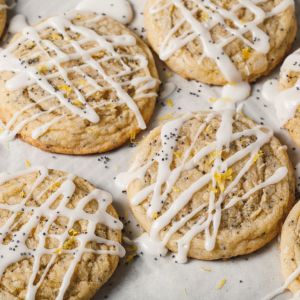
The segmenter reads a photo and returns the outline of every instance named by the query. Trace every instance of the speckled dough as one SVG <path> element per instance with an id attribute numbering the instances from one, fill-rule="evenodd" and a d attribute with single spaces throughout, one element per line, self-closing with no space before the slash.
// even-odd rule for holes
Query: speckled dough
<path id="1" fill-rule="evenodd" d="M 7 9 L 3 6 L 2 10 L 1 8 L 0 11 L 0 36 L 2 36 L 3 35 L 6 24 L 7 16 Z M 5 0 L 0 0 L 0 6 L 3 5 L 5 5 Z"/>
<path id="2" fill-rule="evenodd" d="M 236 188 L 226 196 L 222 208 L 235 196 L 240 196 L 272 175 L 279 167 L 284 166 L 288 168 L 288 175 L 279 182 L 268 186 L 256 192 L 244 201 L 238 202 L 230 208 L 222 211 L 221 222 L 217 236 L 215 248 L 211 251 L 206 251 L 204 245 L 205 237 L 203 232 L 195 236 L 192 240 L 188 256 L 194 258 L 208 260 L 227 258 L 252 252 L 262 247 L 275 237 L 281 229 L 281 225 L 294 202 L 294 193 L 295 185 L 293 171 L 286 150 L 274 136 L 270 141 L 261 148 L 262 154 L 252 165 L 236 186 Z M 162 207 L 162 213 L 166 211 L 183 190 L 184 191 L 203 175 L 211 171 L 213 157 L 207 155 L 198 162 L 196 167 L 182 172 L 174 186 L 176 186 L 168 196 Z M 171 165 L 172 170 L 181 164 L 181 157 L 177 153 L 184 153 L 189 147 L 199 127 L 207 116 L 205 113 L 199 113 L 184 123 L 181 129 Z M 161 143 L 160 133 L 161 126 L 152 131 L 141 143 L 138 148 L 135 159 L 138 165 L 142 165 L 150 159 L 160 149 Z M 194 194 L 188 203 L 165 228 L 160 233 L 161 240 L 172 224 L 192 210 L 208 202 L 209 194 L 212 188 L 208 184 Z M 129 201 L 141 190 L 155 182 L 157 174 L 157 161 L 145 172 L 145 176 L 130 183 L 127 190 Z M 220 124 L 220 116 L 215 116 L 209 123 L 196 141 L 192 156 L 205 146 L 215 141 L 215 134 Z M 154 220 L 147 217 L 146 212 L 151 198 L 151 194 L 138 206 L 130 205 L 136 219 L 148 233 Z M 177 252 L 177 241 L 183 236 L 200 217 L 198 212 L 194 217 L 173 235 L 166 246 L 173 252 Z M 223 151 L 222 158 L 225 159 L 248 145 L 255 137 L 243 137 L 231 143 L 229 151 Z M 237 132 L 254 127 L 254 123 L 243 115 L 235 114 L 233 125 L 233 132 Z M 233 177 L 239 172 L 249 158 L 248 155 L 241 160 L 231 166 Z"/>
<path id="3" fill-rule="evenodd" d="M 118 264 L 119 256 L 104 254 L 99 255 L 85 252 L 82 257 L 76 268 L 70 284 L 65 294 L 64 299 L 75 300 L 90 300 L 97 290 L 108 280 L 115 270 Z M 0 282 L 0 300 L 19 300 L 24 299 L 28 283 L 32 270 L 33 259 L 25 257 L 23 259 L 10 265 L 5 271 Z M 56 299 L 59 288 L 70 264 L 72 255 L 62 253 L 58 255 L 56 260 L 37 291 L 35 300 L 52 300 Z M 19 203 L 24 199 L 22 197 L 29 192 L 38 175 L 37 171 L 8 181 L 0 186 L 0 203 L 12 205 Z M 52 194 L 59 188 L 54 184 L 60 177 L 68 175 L 62 171 L 49 170 L 49 174 L 45 179 L 35 190 L 31 198 L 27 201 L 29 206 L 39 206 Z M 90 183 L 76 176 L 74 182 L 77 188 L 66 207 L 72 208 L 77 205 L 80 199 L 95 189 Z M 96 235 L 114 241 L 121 242 L 121 231 L 117 230 L 113 230 L 102 224 L 98 224 L 96 228 Z M 59 217 L 51 226 L 47 234 L 63 234 L 68 220 L 66 217 Z M 41 218 L 39 224 L 29 236 L 26 242 L 27 247 L 31 249 L 35 248 L 38 242 L 38 235 L 42 228 Z M 14 223 L 15 230 L 20 226 L 26 222 L 29 214 L 20 212 Z M 80 233 L 84 233 L 87 228 L 87 221 L 81 220 L 73 225 L 74 230 Z M 0 229 L 9 217 L 8 211 L 0 209 Z M 92 214 L 98 209 L 92 201 L 85 206 L 85 211 Z M 46 248 L 51 249 L 57 247 L 57 241 L 49 237 L 46 241 Z M 43 255 L 41 260 L 40 271 L 44 269 L 49 261 L 49 255 Z M 106 211 L 112 216 L 118 217 L 114 208 L 110 205 Z M 95 243 L 97 245 L 91 245 L 97 249 L 107 249 L 112 246 Z M 37 196 L 47 187 L 52 187 L 40 198 Z M 9 235 L 5 238 L 4 243 L 12 239 L 12 235 Z"/>
<path id="4" fill-rule="evenodd" d="M 290 6 L 284 12 L 266 19 L 259 27 L 269 36 L 269 42 L 270 46 L 269 50 L 266 54 L 260 53 L 252 48 L 245 56 L 243 51 L 250 48 L 239 38 L 235 39 L 223 48 L 225 52 L 242 75 L 242 79 L 249 82 L 253 82 L 261 76 L 269 74 L 271 70 L 279 64 L 289 50 L 296 35 L 297 27 L 294 8 Z M 208 84 L 223 85 L 227 82 L 222 73 L 213 59 L 207 57 L 201 58 L 203 51 L 201 41 L 194 39 L 185 46 L 175 52 L 166 62 L 170 68 L 182 76 L 189 79 L 194 79 Z M 154 14 L 150 13 L 150 8 L 159 0 L 148 0 L 145 9 L 145 25 L 149 42 L 153 49 L 158 53 L 161 45 L 170 30 L 174 25 L 182 16 L 179 10 L 174 6 L 166 8 L 159 12 Z M 213 27 L 210 31 L 213 41 L 219 41 L 221 37 L 228 35 L 228 32 L 222 27 L 218 25 Z M 269 12 L 273 7 L 279 4 L 282 0 L 267 0 L 256 4 L 266 12 Z M 248 22 L 252 20 L 253 14 L 247 9 L 242 8 L 236 14 L 241 21 Z M 217 5 L 227 9 L 238 1 L 233 0 L 211 0 Z M 202 23 L 207 14 L 199 11 L 193 15 Z M 183 0 L 184 5 L 191 10 L 195 5 L 192 0 Z M 179 29 L 188 32 L 190 25 L 186 24 Z M 251 33 L 244 36 L 251 40 Z M 170 0 L 161 0 L 162 5 Z M 229 26 L 231 21 L 227 21 Z"/>
<path id="5" fill-rule="evenodd" d="M 299 148 L 300 146 L 300 106 L 298 106 L 295 111 L 295 114 L 285 123 L 283 127 L 288 130 L 289 133 L 294 142 L 296 143 Z M 284 90 L 291 88 L 295 86 L 297 81 L 300 77 L 300 73 L 292 71 L 293 72 L 288 72 L 288 74 L 284 73 L 285 74 L 283 77 L 283 71 L 280 75 L 279 81 L 280 87 L 283 91 Z"/>
<path id="6" fill-rule="evenodd" d="M 86 71 L 90 77 L 100 82 L 104 89 L 86 97 L 87 103 L 95 105 L 95 110 L 100 118 L 99 123 L 93 123 L 81 117 L 72 114 L 65 106 L 53 111 L 42 115 L 28 123 L 19 133 L 19 137 L 25 141 L 39 148 L 47 151 L 68 154 L 87 154 L 104 152 L 119 147 L 140 131 L 134 112 L 124 103 L 120 102 L 115 92 L 109 83 L 105 82 L 97 72 L 89 66 Z M 145 57 L 149 65 L 131 75 L 131 79 L 121 75 L 117 80 L 121 82 L 143 76 L 151 76 L 156 80 L 158 76 L 151 52 L 144 42 L 120 23 L 108 17 L 104 17 L 95 22 L 89 22 L 97 15 L 93 13 L 79 14 L 72 19 L 73 24 L 91 28 L 99 34 L 105 36 L 126 34 L 132 36 L 136 39 L 136 45 L 130 46 L 114 46 L 117 53 L 133 55 L 139 54 Z M 37 100 L 48 95 L 46 91 L 42 90 L 37 84 L 33 84 L 21 90 L 8 90 L 4 84 L 13 76 L 12 72 L 5 71 L 0 73 L 0 118 L 6 125 L 14 114 L 32 102 L 32 96 Z M 148 123 L 154 110 L 156 99 L 156 94 L 159 84 L 157 79 L 157 84 L 144 91 L 153 95 L 149 97 L 139 97 L 135 99 L 141 87 L 128 85 L 123 88 L 132 98 L 137 105 L 146 124 Z M 62 39 L 52 27 L 41 33 L 43 39 L 52 41 L 59 50 L 63 47 L 68 54 L 74 53 L 74 48 L 70 47 L 66 51 L 69 41 Z M 58 99 L 54 98 L 52 100 L 38 105 L 24 112 L 17 120 L 17 124 L 33 115 L 47 110 L 59 104 Z M 69 80 L 77 87 L 81 84 L 82 77 L 77 74 L 75 67 L 84 64 L 84 58 L 62 63 L 64 69 L 71 67 L 73 71 L 68 73 Z M 27 42 L 20 46 L 14 54 L 21 59 L 29 56 L 34 56 L 40 49 L 31 42 Z M 120 71 L 120 63 L 111 59 L 101 63 L 102 70 L 111 75 L 117 75 Z M 46 132 L 36 139 L 32 138 L 32 132 L 44 124 L 50 122 L 63 114 L 68 115 L 51 126 Z M 43 63 L 49 62 L 49 58 L 45 55 L 39 56 L 30 62 L 32 66 L 41 66 L 41 72 L 51 74 L 52 71 L 43 69 Z M 55 78 L 50 81 L 54 88 L 65 83 L 61 78 Z M 105 50 L 100 50 L 92 55 L 95 60 L 101 59 L 105 55 Z M 85 51 L 94 47 L 96 41 L 84 44 Z M 81 38 L 78 34 L 67 32 L 76 41 Z M 85 87 L 80 91 L 85 95 L 90 91 L 92 87 Z M 74 93 L 69 93 L 70 101 L 76 101 Z M 124 58 L 125 62 L 130 65 L 135 64 L 132 60 Z M 15 41 L 21 35 L 17 34 L 11 42 Z"/>
<path id="7" fill-rule="evenodd" d="M 293 208 L 289 214 L 283 226 L 281 236 L 280 251 L 281 249 L 281 265 L 284 278 L 288 278 L 288 276 L 292 274 L 300 265 L 300 202 L 298 202 Z M 300 290 L 300 276 L 293 281 L 293 283 L 289 285 L 289 289 L 294 293 Z"/>

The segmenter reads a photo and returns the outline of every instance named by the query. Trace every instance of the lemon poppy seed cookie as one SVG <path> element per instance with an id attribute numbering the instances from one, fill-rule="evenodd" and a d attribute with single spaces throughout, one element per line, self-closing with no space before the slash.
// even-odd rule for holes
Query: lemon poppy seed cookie
<path id="1" fill-rule="evenodd" d="M 295 38 L 297 28 L 295 16 L 294 4 L 293 0 L 279 0 L 255 1 L 241 0 L 237 1 L 209 0 L 202 1 L 198 0 L 148 0 L 145 9 L 145 25 L 149 42 L 153 48 L 172 70 L 186 78 L 193 79 L 210 84 L 220 85 L 242 81 L 253 82 L 258 78 L 269 73 L 282 60 Z"/>
<path id="2" fill-rule="evenodd" d="M 49 170 L 43 167 L 36 167 L 14 174 L 0 174 L 0 214 L 1 218 L 0 227 L 0 299 L 90 299 L 95 293 L 109 278 L 117 267 L 119 256 L 124 256 L 124 248 L 120 245 L 122 224 L 111 204 L 111 195 L 104 191 L 95 188 L 85 180 L 70 174 L 61 171 Z"/>
<path id="3" fill-rule="evenodd" d="M 286 129 L 296 144 L 300 147 L 300 84 L 300 48 L 286 58 L 280 70 L 279 80 L 273 79 L 268 81 L 264 84 L 262 92 L 265 99 L 272 103 L 275 107 L 278 118 L 282 127 Z"/>
<path id="4" fill-rule="evenodd" d="M 121 24 L 114 20 L 95 13 L 81 12 L 71 12 L 64 16 L 52 17 L 32 27 L 26 26 L 21 33 L 17 34 L 0 53 L 0 118 L 5 124 L 2 140 L 9 140 L 18 135 L 27 142 L 47 151 L 70 154 L 87 154 L 107 151 L 122 145 L 133 135 L 146 128 L 155 107 L 156 95 L 159 84 L 157 72 L 151 52 L 145 44 L 134 34 Z"/>
<path id="5" fill-rule="evenodd" d="M 284 224 L 282 229 L 280 246 L 281 254 L 281 264 L 284 277 L 286 280 L 283 289 L 286 288 L 290 289 L 293 293 L 297 293 L 300 295 L 300 240 L 300 203 L 298 202 L 293 208 L 289 214 Z"/>
<path id="6" fill-rule="evenodd" d="M 134 215 L 148 233 L 139 240 L 154 252 L 158 249 L 160 254 L 166 254 L 166 248 L 176 253 L 176 262 L 185 262 L 188 256 L 193 258 L 209 260 L 231 257 L 250 253 L 262 247 L 276 236 L 286 215 L 293 204 L 295 184 L 291 165 L 284 146 L 275 138 L 270 130 L 257 125 L 245 117 L 230 110 L 224 112 L 189 114 L 169 122 L 153 130 L 139 145 L 135 159 L 129 171 L 119 175 L 118 181 L 126 186 L 129 200 Z"/>

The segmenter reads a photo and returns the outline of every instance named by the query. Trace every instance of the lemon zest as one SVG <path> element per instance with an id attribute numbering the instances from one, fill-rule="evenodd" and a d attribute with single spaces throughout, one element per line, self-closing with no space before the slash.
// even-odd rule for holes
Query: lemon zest
<path id="1" fill-rule="evenodd" d="M 227 281 L 224 277 L 223 280 L 222 278 L 216 286 L 216 289 L 222 289 L 226 283 Z"/>
<path id="2" fill-rule="evenodd" d="M 261 157 L 265 154 L 264 153 L 262 150 L 259 150 L 258 153 L 255 154 L 253 158 L 253 162 L 255 162 Z"/>
<path id="3" fill-rule="evenodd" d="M 249 59 L 251 55 L 251 48 L 247 47 L 245 48 L 243 48 L 242 51 L 242 57 L 245 61 Z"/>
<path id="4" fill-rule="evenodd" d="M 31 166 L 31 162 L 29 160 L 25 160 L 25 166 L 28 168 L 32 167 Z"/>
<path id="5" fill-rule="evenodd" d="M 79 235 L 79 232 L 75 230 L 73 229 L 74 228 L 70 229 L 68 233 L 69 233 L 69 235 L 74 237 L 75 236 Z"/>
<path id="6" fill-rule="evenodd" d="M 152 219 L 156 220 L 157 219 L 159 215 L 158 212 L 153 212 L 152 217 Z"/>
<path id="7" fill-rule="evenodd" d="M 61 183 L 59 182 L 57 182 L 52 185 L 51 186 L 49 189 L 50 191 L 54 191 L 58 189 L 61 185 Z"/>
<path id="8" fill-rule="evenodd" d="M 167 106 L 171 108 L 174 107 L 174 103 L 172 99 L 166 99 L 166 101 L 165 101 Z"/>
<path id="9" fill-rule="evenodd" d="M 160 122 L 161 121 L 170 120 L 174 119 L 174 116 L 170 113 L 168 113 L 158 118 Z"/>
<path id="10" fill-rule="evenodd" d="M 225 185 L 226 181 L 231 181 L 232 179 L 232 170 L 233 169 L 229 168 L 223 173 L 216 172 L 214 175 L 214 178 L 216 181 L 218 187 L 221 192 L 223 192 L 225 189 Z"/>
<path id="11" fill-rule="evenodd" d="M 174 186 L 173 189 L 174 192 L 179 193 L 180 191 L 180 189 L 179 188 Z"/>
<path id="12" fill-rule="evenodd" d="M 62 38 L 62 36 L 57 33 L 51 33 L 49 37 L 50 39 L 54 41 L 57 40 L 61 40 Z"/>
<path id="13" fill-rule="evenodd" d="M 26 194 L 24 191 L 25 190 L 22 190 L 19 195 L 20 195 L 21 198 L 25 198 Z"/>
<path id="14" fill-rule="evenodd" d="M 58 89 L 61 91 L 62 91 L 68 96 L 72 93 L 73 89 L 69 86 L 65 84 L 61 84 L 63 85 L 58 85 Z"/>
<path id="15" fill-rule="evenodd" d="M 38 70 L 39 74 L 45 75 L 45 73 L 46 75 L 48 71 L 48 67 L 44 65 L 40 66 Z"/>

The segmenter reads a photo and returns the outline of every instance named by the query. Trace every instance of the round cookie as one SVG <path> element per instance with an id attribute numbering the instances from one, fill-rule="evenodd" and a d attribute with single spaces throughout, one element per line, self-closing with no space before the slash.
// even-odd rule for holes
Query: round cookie
<path id="1" fill-rule="evenodd" d="M 148 0 L 145 9 L 145 26 L 149 42 L 152 47 L 173 71 L 188 79 L 194 79 L 208 84 L 221 85 L 243 81 L 252 82 L 264 75 L 269 74 L 272 69 L 279 64 L 289 49 L 296 36 L 297 26 L 295 16 L 294 2 L 290 0 L 249 1 L 245 0 L 237 1 L 231 0 L 227 1 L 215 0 L 196 1 L 190 0 Z"/>
<path id="2" fill-rule="evenodd" d="M 137 149 L 136 157 L 129 171 L 119 175 L 118 181 L 127 186 L 127 193 L 132 210 L 136 218 L 149 235 L 143 242 L 152 253 L 158 248 L 162 254 L 166 254 L 166 248 L 177 253 L 174 258 L 178 262 L 185 262 L 188 257 L 207 260 L 226 258 L 250 253 L 262 247 L 276 236 L 280 230 L 281 224 L 294 202 L 294 191 L 295 185 L 292 167 L 286 151 L 286 147 L 281 145 L 270 130 L 257 125 L 243 115 L 228 111 L 224 113 L 201 113 L 185 115 L 153 130 L 141 143 Z"/>
<path id="3" fill-rule="evenodd" d="M 117 148 L 145 128 L 153 113 L 159 84 L 158 75 L 151 52 L 144 42 L 124 26 L 113 19 L 89 12 L 72 12 L 66 15 L 50 18 L 32 27 L 25 27 L 22 33 L 17 34 L 0 54 L 0 118 L 6 125 L 0 139 L 7 141 L 18 135 L 25 141 L 37 147 L 47 151 L 68 154 L 84 154 L 99 153 Z"/>
<path id="4" fill-rule="evenodd" d="M 119 256 L 123 256 L 125 252 L 121 244 L 121 235 L 122 223 L 118 220 L 118 216 L 111 204 L 112 200 L 111 195 L 104 191 L 97 189 L 83 179 L 61 171 L 49 170 L 43 167 L 35 167 L 12 175 L 4 173 L 0 175 L 0 275 L 0 299 L 7 299 L 91 299 L 98 289 L 108 280 L 118 266 Z"/>
<path id="5" fill-rule="evenodd" d="M 280 246 L 281 254 L 281 262 L 282 270 L 284 277 L 287 281 L 286 283 L 290 283 L 285 287 L 290 289 L 294 293 L 298 292 L 299 294 L 300 288 L 300 243 L 299 245 L 300 232 L 299 228 L 300 222 L 300 203 L 298 202 L 293 208 L 289 214 L 284 224 L 282 229 Z M 291 280 L 291 276 L 293 276 L 295 280 Z"/>

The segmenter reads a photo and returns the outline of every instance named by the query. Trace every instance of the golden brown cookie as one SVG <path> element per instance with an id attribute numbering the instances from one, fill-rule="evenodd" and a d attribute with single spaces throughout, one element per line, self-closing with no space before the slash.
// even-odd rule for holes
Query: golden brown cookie
<path id="1" fill-rule="evenodd" d="M 289 214 L 284 224 L 282 229 L 280 246 L 281 254 L 281 263 L 283 274 L 285 279 L 291 279 L 290 275 L 294 274 L 296 280 L 292 280 L 288 287 L 293 293 L 299 292 L 300 288 L 300 242 L 300 203 L 298 202 L 293 208 Z"/>
<path id="2" fill-rule="evenodd" d="M 32 27 L 26 27 L 22 33 L 15 36 L 0 54 L 0 118 L 6 124 L 1 139 L 10 140 L 17 135 L 25 141 L 46 151 L 70 154 L 87 154 L 104 152 L 118 147 L 146 127 L 154 110 L 159 83 L 156 68 L 151 52 L 141 39 L 117 21 L 94 13 L 74 12 L 61 17 L 52 17 Z"/>
<path id="3" fill-rule="evenodd" d="M 281 67 L 280 72 L 279 80 L 270 80 L 265 83 L 263 87 L 263 94 L 266 99 L 275 106 L 278 118 L 283 128 L 287 129 L 291 137 L 296 144 L 300 147 L 300 63 L 299 65 L 300 57 L 300 48 L 288 56 Z"/>
<path id="4" fill-rule="evenodd" d="M 294 2 L 292 0 L 240 1 L 206 0 L 202 1 L 188 0 L 148 0 L 145 9 L 145 26 L 149 42 L 152 47 L 173 71 L 188 79 L 194 79 L 209 84 L 222 85 L 243 80 L 251 83 L 263 75 L 269 74 L 272 69 L 279 64 L 289 49 L 296 36 L 297 26 L 295 16 Z"/>
<path id="5" fill-rule="evenodd" d="M 139 145 L 133 164 L 129 171 L 119 176 L 118 181 L 126 185 L 130 205 L 137 220 L 149 234 L 147 247 L 161 249 L 161 253 L 165 253 L 166 248 L 177 254 L 175 260 L 179 262 L 185 262 L 187 257 L 209 260 L 231 257 L 250 253 L 264 246 L 278 234 L 285 217 L 293 204 L 295 186 L 293 172 L 286 150 L 267 128 L 257 125 L 243 115 L 228 111 L 224 113 L 201 113 L 184 115 L 153 130 Z M 232 121 L 232 132 L 230 125 Z"/>
<path id="6" fill-rule="evenodd" d="M 0 174 L 0 183 L 0 299 L 9 299 L 91 299 L 96 292 L 110 277 L 118 266 L 119 256 L 124 256 L 124 250 L 120 243 L 122 224 L 118 219 L 118 215 L 111 204 L 111 195 L 105 191 L 97 189 L 83 179 L 61 171 L 49 170 L 43 167 L 36 167 L 14 174 Z"/>

